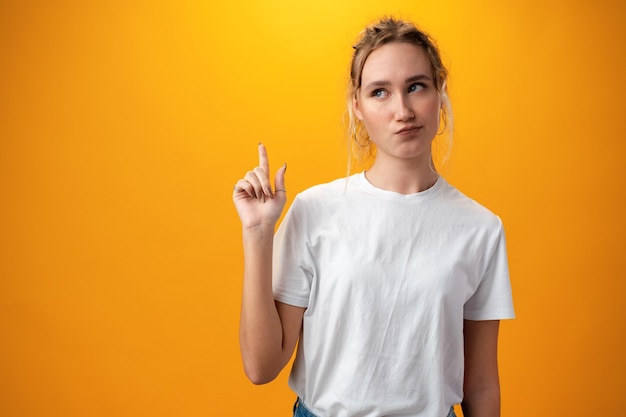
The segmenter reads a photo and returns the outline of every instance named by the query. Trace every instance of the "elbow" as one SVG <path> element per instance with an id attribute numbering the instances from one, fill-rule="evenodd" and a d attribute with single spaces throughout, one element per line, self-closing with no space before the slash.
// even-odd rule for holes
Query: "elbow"
<path id="1" fill-rule="evenodd" d="M 275 378 L 268 378 L 261 376 L 251 375 L 247 374 L 248 378 L 252 384 L 257 385 L 263 385 L 268 383 L 270 382 Z"/>
<path id="2" fill-rule="evenodd" d="M 274 380 L 276 378 L 271 376 L 270 376 L 259 373 L 256 373 L 246 372 L 246 375 L 252 384 L 257 385 L 263 385 L 268 383 Z"/>
<path id="3" fill-rule="evenodd" d="M 244 364 L 244 371 L 248 379 L 255 385 L 261 385 L 266 384 L 277 378 L 278 372 L 273 371 L 268 369 L 265 369 L 261 366 L 255 366 L 248 364 Z"/>

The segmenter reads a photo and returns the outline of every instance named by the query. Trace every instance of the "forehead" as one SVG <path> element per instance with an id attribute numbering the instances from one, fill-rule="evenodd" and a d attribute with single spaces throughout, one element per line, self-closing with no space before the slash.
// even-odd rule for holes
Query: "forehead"
<path id="1" fill-rule="evenodd" d="M 423 75 L 432 76 L 432 68 L 427 55 L 423 48 L 409 43 L 400 43 L 397 42 L 384 45 L 378 48 L 371 53 L 366 60 L 361 75 L 362 85 L 375 81 L 386 81 L 405 80 L 410 77 L 417 75 Z"/>

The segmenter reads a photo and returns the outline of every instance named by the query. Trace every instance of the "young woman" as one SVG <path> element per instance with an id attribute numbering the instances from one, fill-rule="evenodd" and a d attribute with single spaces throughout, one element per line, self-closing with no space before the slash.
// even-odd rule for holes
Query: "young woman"
<path id="1" fill-rule="evenodd" d="M 366 29 L 354 49 L 348 103 L 355 149 L 376 155 L 370 167 L 362 173 L 310 188 L 297 196 L 275 235 L 275 227 L 285 204 L 285 165 L 276 171 L 274 189 L 270 183 L 267 150 L 259 144 L 259 165 L 236 183 L 233 198 L 243 226 L 244 278 L 240 333 L 240 342 L 245 372 L 254 384 L 273 381 L 298 346 L 289 384 L 298 396 L 293 416 L 344 417 L 407 416 L 434 417 L 454 416 L 453 405 L 461 403 L 465 417 L 499 417 L 500 393 L 497 364 L 498 320 L 514 317 L 503 229 L 499 218 L 449 185 L 434 169 L 431 144 L 441 130 L 440 121 L 451 117 L 446 90 L 447 73 L 433 40 L 410 23 L 391 19 L 384 19 Z"/>

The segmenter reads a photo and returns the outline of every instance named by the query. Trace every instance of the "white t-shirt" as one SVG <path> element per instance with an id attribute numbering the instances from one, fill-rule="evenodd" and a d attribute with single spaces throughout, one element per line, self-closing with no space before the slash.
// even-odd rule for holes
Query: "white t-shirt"
<path id="1" fill-rule="evenodd" d="M 362 173 L 307 189 L 296 197 L 275 235 L 273 288 L 275 299 L 284 303 L 305 308 L 303 328 L 289 384 L 308 408 L 320 417 L 446 416 L 451 406 L 462 401 L 464 366 L 463 341 L 463 319 L 478 320 L 514 318 L 504 236 L 501 222 L 498 217 L 448 184 L 441 176 L 430 189 L 414 194 L 406 195 L 375 188 Z"/>

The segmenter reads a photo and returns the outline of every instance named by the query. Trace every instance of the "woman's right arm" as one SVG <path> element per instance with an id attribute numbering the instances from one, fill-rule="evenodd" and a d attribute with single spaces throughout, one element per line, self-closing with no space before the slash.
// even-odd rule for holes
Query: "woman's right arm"
<path id="1" fill-rule="evenodd" d="M 304 308 L 292 306 L 274 301 L 272 286 L 272 266 L 273 240 L 276 223 L 280 217 L 286 201 L 284 180 L 286 165 L 278 169 L 275 180 L 275 191 L 272 190 L 269 179 L 269 164 L 265 147 L 259 143 L 259 166 L 249 172 L 236 184 L 233 199 L 242 223 L 244 266 L 244 275 L 240 329 L 240 345 L 245 373 L 254 384 L 262 384 L 272 381 L 288 362 L 293 352 L 301 330 Z"/>

